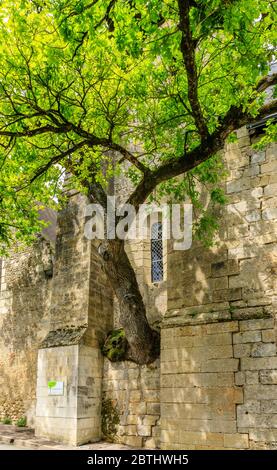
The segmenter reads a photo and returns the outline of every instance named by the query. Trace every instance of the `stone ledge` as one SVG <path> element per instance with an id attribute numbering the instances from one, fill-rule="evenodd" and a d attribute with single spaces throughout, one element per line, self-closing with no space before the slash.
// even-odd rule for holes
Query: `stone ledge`
<path id="1" fill-rule="evenodd" d="M 243 309 L 239 309 L 238 313 L 235 311 L 228 311 L 214 312 L 198 314 L 193 317 L 188 314 L 182 314 L 166 318 L 161 322 L 160 327 L 162 329 L 179 327 L 187 325 L 201 325 L 235 321 L 252 320 L 256 320 L 269 319 L 273 318 L 269 313 L 265 312 L 258 316 L 254 308 L 252 312 L 251 312 L 246 308 L 245 316 L 243 316 Z"/>
<path id="2" fill-rule="evenodd" d="M 83 325 L 79 326 L 71 326 L 67 327 L 49 331 L 47 335 L 44 339 L 39 346 L 39 349 L 46 349 L 54 347 L 74 345 L 79 344 L 81 339 L 85 333 L 87 329 L 87 325 Z"/>

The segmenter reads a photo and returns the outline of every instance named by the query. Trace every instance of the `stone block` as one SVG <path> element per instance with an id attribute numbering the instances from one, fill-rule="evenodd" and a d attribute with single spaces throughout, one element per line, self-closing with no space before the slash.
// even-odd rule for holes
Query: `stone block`
<path id="1" fill-rule="evenodd" d="M 242 434 L 236 433 L 234 434 L 224 434 L 224 447 L 228 448 L 247 449 L 249 448 L 249 441 L 248 434 Z"/>
<path id="2" fill-rule="evenodd" d="M 144 444 L 144 448 L 149 449 L 157 449 L 155 448 L 159 447 L 159 439 L 151 438 L 147 438 L 146 440 L 145 438 Z"/>
<path id="3" fill-rule="evenodd" d="M 262 331 L 262 341 L 265 342 L 276 342 L 277 338 L 276 339 L 276 334 L 275 330 L 271 329 L 266 330 Z"/>
<path id="4" fill-rule="evenodd" d="M 277 387 L 276 385 L 265 385 L 259 384 L 257 385 L 246 385 L 244 388 L 245 398 L 246 402 L 248 400 L 262 400 L 264 399 L 269 400 L 276 399 Z"/>
<path id="5" fill-rule="evenodd" d="M 229 182 L 226 183 L 226 190 L 227 194 L 236 193 L 250 188 L 250 178 L 248 177 L 244 178 L 240 178 L 240 179 Z"/>
<path id="6" fill-rule="evenodd" d="M 276 354 L 276 344 L 274 343 L 257 343 L 253 345 L 251 349 L 251 356 L 254 357 L 260 357 L 275 356 Z"/>
<path id="7" fill-rule="evenodd" d="M 136 403 L 138 402 L 132 402 L 134 403 L 129 403 L 129 412 L 130 414 L 139 415 L 145 415 L 146 413 L 146 403 L 144 402 Z"/>
<path id="8" fill-rule="evenodd" d="M 265 220 L 269 220 L 276 219 L 277 217 L 277 208 L 273 208 L 275 207 L 271 208 L 267 208 L 262 211 L 262 219 Z"/>
<path id="9" fill-rule="evenodd" d="M 247 332 L 239 333 L 234 333 L 233 336 L 233 340 L 234 344 L 247 343 L 252 343 L 261 341 L 261 332 L 259 331 L 245 331 Z"/>
<path id="10" fill-rule="evenodd" d="M 147 414 L 150 415 L 155 415 L 160 414 L 160 403 L 147 403 Z"/>
<path id="11" fill-rule="evenodd" d="M 235 384 L 238 386 L 240 386 L 244 384 L 245 382 L 245 373 L 243 372 L 236 372 L 235 375 Z"/>
<path id="12" fill-rule="evenodd" d="M 136 425 L 138 422 L 139 417 L 136 415 L 128 415 L 127 418 L 127 424 L 130 425 L 128 424 L 132 425 Z"/>
<path id="13" fill-rule="evenodd" d="M 143 437 L 147 437 L 151 436 L 151 426 L 149 425 L 144 425 L 140 424 L 142 425 L 137 425 L 137 431 L 138 435 Z"/>
<path id="14" fill-rule="evenodd" d="M 232 386 L 234 383 L 234 376 L 233 372 L 221 373 L 212 373 L 197 373 L 183 374 L 179 374 L 175 376 L 169 375 L 162 375 L 161 380 L 162 387 L 170 388 L 174 383 L 174 387 L 185 387 L 183 386 L 192 387 L 214 387 L 212 386 L 221 387 Z"/>
<path id="15" fill-rule="evenodd" d="M 270 414 L 274 413 L 277 414 L 277 399 L 275 400 L 262 400 L 261 403 L 261 412 L 266 414 Z M 274 427 L 276 427 L 275 425 Z"/>
<path id="16" fill-rule="evenodd" d="M 235 319 L 241 320 L 249 318 L 250 319 L 257 318 L 261 318 L 265 316 L 265 312 L 263 308 L 261 307 L 252 307 L 250 308 L 241 308 L 237 309 L 232 312 L 232 318 Z M 243 289 L 244 291 L 247 289 Z"/>
<path id="17" fill-rule="evenodd" d="M 276 384 L 277 386 L 277 370 L 260 370 L 259 374 L 260 378 L 260 382 L 263 384 Z"/>
<path id="18" fill-rule="evenodd" d="M 277 195 L 277 183 L 273 184 L 271 184 L 267 185 L 264 189 L 264 195 L 267 196 L 271 196 L 273 197 Z"/>
<path id="19" fill-rule="evenodd" d="M 230 260 L 222 261 L 216 263 L 212 263 L 211 266 L 211 273 L 214 278 L 239 273 L 239 266 L 237 260 L 233 259 Z"/>
<path id="20" fill-rule="evenodd" d="M 248 400 L 245 404 L 239 405 L 237 407 L 237 412 L 241 414 L 255 413 L 258 414 L 260 413 L 260 401 L 256 400 Z"/>
<path id="21" fill-rule="evenodd" d="M 129 436 L 136 436 L 137 434 L 141 435 L 138 433 L 137 432 L 137 426 L 132 424 L 133 425 L 130 425 L 124 426 L 124 434 L 125 434 Z"/>
<path id="22" fill-rule="evenodd" d="M 250 357 L 251 348 L 251 344 L 234 344 L 234 357 L 237 358 L 246 357 Z"/>
<path id="23" fill-rule="evenodd" d="M 277 162 L 276 160 L 268 163 L 265 163 L 261 164 L 261 173 L 275 173 L 277 170 Z"/>
<path id="24" fill-rule="evenodd" d="M 142 447 L 142 437 L 140 436 L 125 436 L 122 440 L 123 443 L 130 446 L 140 448 Z"/>
<path id="25" fill-rule="evenodd" d="M 244 411 L 240 408 L 238 408 L 237 413 L 237 422 L 238 428 L 243 428 L 241 427 L 250 428 L 262 428 L 267 427 L 267 420 L 266 416 L 260 414 L 252 413 L 248 412 L 250 411 Z"/>
<path id="26" fill-rule="evenodd" d="M 245 372 L 246 378 L 246 383 L 249 384 L 258 384 L 259 382 L 259 373 L 256 371 L 247 371 Z"/>
<path id="27" fill-rule="evenodd" d="M 160 396 L 160 392 L 159 389 L 153 390 L 149 390 L 145 389 L 143 392 L 144 400 L 148 402 L 155 402 L 159 401 Z"/>
<path id="28" fill-rule="evenodd" d="M 130 402 L 140 402 L 141 400 L 141 391 L 139 390 L 131 390 L 130 393 L 129 398 Z"/>
<path id="29" fill-rule="evenodd" d="M 190 387 L 182 386 L 184 387 L 176 388 L 173 387 L 169 388 L 161 388 L 161 403 L 203 403 L 207 402 L 208 398 L 205 393 L 206 392 L 199 387 Z M 152 408 L 153 403 L 147 403 L 147 414 L 159 414 L 161 409 L 157 406 Z"/>
<path id="30" fill-rule="evenodd" d="M 147 415 L 142 418 L 142 424 L 144 425 L 155 426 L 160 417 L 159 415 Z"/>
<path id="31" fill-rule="evenodd" d="M 229 332 L 233 332 L 238 331 L 238 322 L 236 321 L 232 321 L 230 322 L 226 322 L 210 324 L 206 325 L 206 330 L 207 334 L 215 334 L 217 335 L 223 333 Z M 226 336 L 223 336 L 223 338 L 226 338 Z"/>
<path id="32" fill-rule="evenodd" d="M 190 403 L 161 403 L 161 416 L 164 418 L 170 418 L 174 419 L 178 416 L 178 419 L 211 419 L 213 416 L 213 411 L 208 404 Z"/>
<path id="33" fill-rule="evenodd" d="M 272 369 L 277 369 L 277 357 L 269 357 L 265 358 L 242 358 L 241 361 L 241 370 L 251 370 Z"/>
<path id="34" fill-rule="evenodd" d="M 249 429 L 249 439 L 258 442 L 263 442 L 268 443 L 273 442 L 277 442 L 277 429 L 263 430 L 265 429 Z"/>
<path id="35" fill-rule="evenodd" d="M 238 288 L 234 288 L 219 290 L 214 291 L 212 297 L 213 302 L 231 301 L 238 300 L 242 298 L 242 291 L 240 287 L 236 287 Z"/>
<path id="36" fill-rule="evenodd" d="M 259 210 L 254 210 L 246 213 L 245 218 L 247 221 L 248 222 L 255 222 L 261 219 L 261 211 Z"/>
<path id="37" fill-rule="evenodd" d="M 238 370 L 238 366 L 239 360 L 237 359 L 230 359 L 226 358 L 228 359 L 213 359 L 209 360 L 201 365 L 201 371 L 204 372 L 219 372 L 232 371 L 236 371 Z"/>
<path id="38" fill-rule="evenodd" d="M 265 151 L 256 151 L 251 157 L 251 164 L 255 164 L 264 162 L 265 160 Z"/>

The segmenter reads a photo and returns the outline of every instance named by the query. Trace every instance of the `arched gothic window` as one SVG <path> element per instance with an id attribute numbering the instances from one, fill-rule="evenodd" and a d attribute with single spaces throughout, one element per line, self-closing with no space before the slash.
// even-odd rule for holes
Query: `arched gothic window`
<path id="1" fill-rule="evenodd" d="M 151 230 L 151 276 L 152 282 L 158 282 L 163 280 L 163 250 L 162 227 L 162 222 L 157 222 L 152 225 Z"/>

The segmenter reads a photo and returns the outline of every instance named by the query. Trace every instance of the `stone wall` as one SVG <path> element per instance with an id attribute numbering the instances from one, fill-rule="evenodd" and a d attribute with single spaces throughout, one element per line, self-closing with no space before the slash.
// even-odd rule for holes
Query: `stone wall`
<path id="1" fill-rule="evenodd" d="M 245 128 L 238 132 L 238 143 L 226 145 L 224 157 L 229 174 L 224 185 L 229 201 L 219 215 L 220 229 L 215 245 L 208 250 L 195 241 L 190 250 L 182 252 L 169 249 L 168 264 L 168 308 L 162 327 L 161 387 L 161 447 L 167 449 L 277 448 L 276 431 L 276 379 L 277 367 L 275 322 L 277 301 L 277 264 L 276 243 L 277 239 L 276 158 L 276 145 L 272 144 L 264 151 L 257 151 L 250 148 L 250 138 Z"/>
<path id="2" fill-rule="evenodd" d="M 23 252 L 14 253 L 8 258 L 3 261 L 0 296 L 0 418 L 9 417 L 14 421 L 27 415 L 29 425 L 34 424 L 36 386 L 37 356 L 38 345 L 48 331 L 49 325 L 49 317 L 48 312 L 52 282 L 50 277 L 52 266 L 52 250 L 49 242 L 40 237 L 35 244 Z"/>
<path id="3" fill-rule="evenodd" d="M 36 435 L 74 445 L 78 445 L 92 441 L 101 439 L 101 406 L 103 363 L 101 348 L 105 337 L 112 324 L 112 295 L 98 260 L 96 246 L 85 238 L 84 231 L 86 198 L 76 193 L 58 217 L 56 252 L 53 275 L 53 285 L 50 308 L 50 326 L 48 334 L 40 345 L 37 380 Z M 52 381 L 63 383 L 63 392 L 58 396 L 52 395 L 47 384 Z"/>
<path id="4" fill-rule="evenodd" d="M 155 448 L 160 446 L 160 365 L 158 361 L 148 366 L 139 366 L 131 362 L 117 363 L 112 363 L 105 358 L 103 384 L 103 400 L 110 400 L 115 410 L 118 417 L 118 422 L 115 433 L 110 436 L 106 436 L 114 441 L 138 447 Z"/>
<path id="5" fill-rule="evenodd" d="M 115 427 L 110 438 L 137 447 L 173 449 L 236 449 L 277 448 L 277 359 L 276 350 L 277 260 L 276 145 L 270 145 L 265 152 L 250 149 L 250 138 L 245 128 L 238 132 L 239 142 L 225 147 L 225 160 L 229 173 L 224 184 L 229 203 L 219 212 L 220 228 L 214 247 L 205 248 L 195 241 L 189 251 L 174 251 L 170 242 L 165 245 L 164 281 L 156 284 L 151 283 L 151 258 L 149 242 L 136 241 L 127 244 L 127 252 L 136 271 L 150 323 L 162 329 L 161 360 L 149 366 L 140 367 L 130 362 L 112 363 L 102 357 L 101 346 L 107 332 L 118 325 L 118 308 L 99 263 L 96 245 L 85 239 L 83 210 L 86 200 L 78 195 L 73 196 L 69 205 L 59 216 L 53 279 L 49 275 L 51 268 L 51 246 L 40 237 L 36 245 L 3 263 L 0 298 L 0 418 L 8 415 L 15 419 L 28 414 L 28 424 L 33 424 L 35 397 L 35 379 L 37 371 L 37 409 L 36 434 L 76 445 L 101 438 L 101 401 L 111 404 Z M 65 394 L 56 397 L 49 395 L 48 381 L 63 381 Z M 36 363 L 39 348 L 38 370 Z"/>
<path id="6" fill-rule="evenodd" d="M 201 324 L 193 324 L 172 328 L 164 328 L 162 332 L 161 383 L 161 446 L 165 449 L 234 449 L 277 448 L 277 413 L 276 403 L 277 381 L 276 330 L 273 318 L 235 321 L 229 321 Z"/>

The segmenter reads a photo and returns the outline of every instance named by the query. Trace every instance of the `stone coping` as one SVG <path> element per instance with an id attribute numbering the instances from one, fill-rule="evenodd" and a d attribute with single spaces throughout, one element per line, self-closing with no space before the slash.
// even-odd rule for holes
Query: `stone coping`
<path id="1" fill-rule="evenodd" d="M 253 320 L 269 318 L 274 318 L 271 314 L 263 312 L 262 314 L 253 312 L 243 312 L 244 309 L 239 309 L 239 312 L 222 312 L 200 313 L 193 316 L 187 313 L 182 315 L 183 314 L 176 315 L 169 317 L 165 317 L 161 323 L 160 326 L 161 329 L 168 328 L 172 328 L 180 326 L 192 325 L 198 325 L 210 323 L 218 323 L 231 321 L 244 320 Z"/>
<path id="2" fill-rule="evenodd" d="M 87 325 L 82 325 L 80 326 L 70 326 L 49 331 L 47 335 L 44 339 L 39 346 L 40 349 L 56 347 L 62 346 L 66 346 L 79 344 L 81 339 L 85 333 L 87 329 Z"/>

